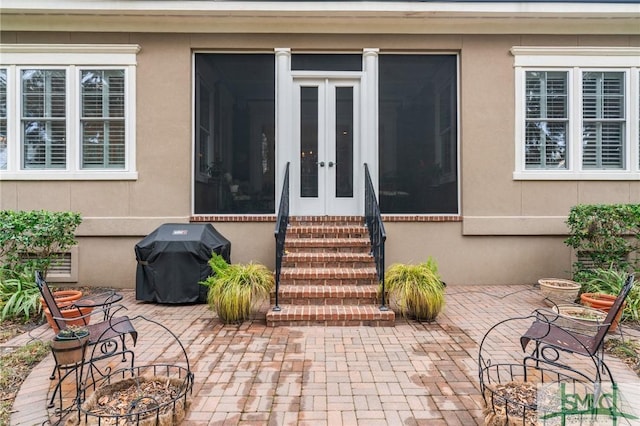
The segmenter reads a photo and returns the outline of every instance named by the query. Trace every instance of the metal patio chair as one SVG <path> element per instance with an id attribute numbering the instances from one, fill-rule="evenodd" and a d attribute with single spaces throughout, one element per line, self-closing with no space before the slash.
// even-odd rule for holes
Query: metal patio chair
<path id="1" fill-rule="evenodd" d="M 602 371 L 614 382 L 609 369 L 604 360 L 604 340 L 615 318 L 623 307 L 626 298 L 634 285 L 634 275 L 629 275 L 603 322 L 593 326 L 587 326 L 576 322 L 579 328 L 572 326 L 572 320 L 561 316 L 557 313 L 549 310 L 541 309 L 535 311 L 534 321 L 526 332 L 521 336 L 520 343 L 524 352 L 531 341 L 535 343 L 533 351 L 524 357 L 524 365 L 529 361 L 535 362 L 536 366 L 540 363 L 544 363 L 588 377 L 584 372 L 578 370 L 567 361 L 562 360 L 562 355 L 566 353 L 589 357 L 594 364 L 596 372 L 593 378 L 593 382 L 602 382 Z"/>
<path id="2" fill-rule="evenodd" d="M 127 335 L 131 336 L 134 347 L 137 340 L 137 333 L 128 316 L 117 316 L 113 315 L 125 307 L 112 303 L 121 299 L 120 295 L 116 296 L 110 295 L 101 302 L 93 303 L 86 301 L 78 301 L 76 305 L 66 306 L 65 309 L 78 309 L 78 316 L 71 318 L 64 317 L 55 301 L 54 296 L 40 271 L 35 271 L 35 280 L 46 305 L 59 329 L 64 330 L 70 326 L 66 323 L 70 321 L 84 320 L 85 326 L 89 332 L 86 354 L 80 363 L 69 366 L 61 365 L 57 361 L 50 379 L 54 380 L 57 372 L 58 381 L 50 400 L 49 406 L 53 408 L 56 393 L 61 394 L 62 381 L 72 373 L 76 375 L 76 384 L 80 383 L 85 365 L 89 367 L 88 374 L 93 374 L 94 362 L 118 355 L 122 355 L 122 361 L 125 363 L 129 354 L 132 368 L 134 361 L 134 353 L 127 347 L 126 340 Z M 93 324 L 89 323 L 89 316 L 103 312 L 103 320 Z M 82 315 L 80 308 L 89 306 L 94 308 L 91 314 Z M 66 371 L 64 376 L 62 370 Z"/>

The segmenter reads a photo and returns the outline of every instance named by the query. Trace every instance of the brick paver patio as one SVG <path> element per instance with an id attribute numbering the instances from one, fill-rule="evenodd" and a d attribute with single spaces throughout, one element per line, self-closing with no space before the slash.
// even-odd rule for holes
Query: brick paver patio
<path id="1" fill-rule="evenodd" d="M 479 342 L 490 327 L 500 320 L 529 313 L 542 305 L 539 291 L 531 286 L 449 286 L 447 290 L 447 307 L 433 324 L 399 320 L 395 327 L 266 327 L 263 319 L 237 325 L 222 325 L 206 305 L 172 306 L 136 302 L 133 291 L 123 291 L 129 316 L 143 315 L 163 324 L 176 334 L 186 348 L 195 380 L 191 405 L 184 424 L 195 425 L 464 425 L 483 424 L 482 398 L 478 389 L 477 355 Z M 53 360 L 50 354 L 31 374 L 23 385 L 14 406 L 11 425 L 33 425 L 47 422 L 49 414 L 46 408 Z M 136 364 L 152 363 L 176 356 L 175 347 L 169 348 L 167 339 L 160 339 L 145 323 L 135 324 L 140 334 L 136 349 Z M 495 348 L 497 357 L 521 359 L 522 352 L 518 345 L 518 334 L 505 329 Z M 640 379 L 618 359 L 607 357 L 616 381 L 635 384 L 640 394 Z M 52 331 L 46 326 L 8 342 L 4 346 L 22 345 L 30 338 L 51 339 Z M 627 333 L 638 335 L 637 331 L 624 328 Z"/>

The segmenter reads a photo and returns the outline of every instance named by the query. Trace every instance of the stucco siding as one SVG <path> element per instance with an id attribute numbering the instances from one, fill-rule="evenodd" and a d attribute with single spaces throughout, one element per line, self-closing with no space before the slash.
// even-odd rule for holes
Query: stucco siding
<path id="1" fill-rule="evenodd" d="M 615 203 L 640 202 L 640 181 L 519 181 L 513 179 L 515 155 L 514 70 L 510 48 L 517 45 L 538 46 L 639 46 L 639 36 L 547 35 L 478 35 L 214 34 L 3 32 L 2 43 L 126 43 L 139 45 L 136 78 L 136 158 L 137 180 L 105 181 L 0 181 L 0 208 L 18 210 L 39 209 L 79 211 L 85 219 L 79 230 L 80 284 L 133 288 L 135 281 L 134 244 L 164 222 L 188 222 L 192 213 L 192 73 L 192 51 L 270 52 L 279 47 L 311 51 L 354 50 L 377 47 L 384 52 L 459 53 L 460 194 L 462 222 L 387 222 L 387 265 L 396 262 L 424 261 L 430 255 L 437 259 L 444 279 L 453 284 L 513 284 L 532 283 L 542 276 L 569 276 L 572 252 L 563 244 L 566 216 L 571 206 L 580 203 Z M 213 224 L 232 242 L 233 262 L 259 261 L 272 268 L 274 263 L 273 222 L 230 221 Z"/>

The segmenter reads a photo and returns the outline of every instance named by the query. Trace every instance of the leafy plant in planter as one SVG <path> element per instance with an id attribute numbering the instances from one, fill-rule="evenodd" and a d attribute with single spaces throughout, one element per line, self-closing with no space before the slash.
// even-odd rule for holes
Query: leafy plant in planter
<path id="1" fill-rule="evenodd" d="M 50 343 L 52 351 L 58 365 L 74 364 L 83 360 L 87 342 L 89 338 L 89 332 L 86 327 L 78 326 L 71 326 L 59 331 L 54 339 Z"/>
<path id="2" fill-rule="evenodd" d="M 257 300 L 268 297 L 275 284 L 273 273 L 263 265 L 251 263 L 247 264 L 228 264 L 219 254 L 213 253 L 209 263 L 214 273 L 200 284 L 209 286 L 208 295 L 208 304 L 217 314 L 224 323 L 238 323 L 250 318 L 251 308 Z"/>
<path id="3" fill-rule="evenodd" d="M 635 266 L 636 260 L 628 255 L 638 250 L 640 235 L 640 204 L 613 204 L 611 205 L 578 205 L 571 208 L 567 221 L 569 229 L 569 237 L 564 241 L 568 246 L 575 249 L 578 259 L 573 266 L 573 276 L 576 281 L 583 282 L 589 279 L 593 274 L 593 269 L 614 267 L 619 270 L 626 270 L 630 267 Z"/>
<path id="4" fill-rule="evenodd" d="M 627 273 L 611 267 L 606 269 L 602 268 L 594 269 L 591 278 L 584 282 L 581 289 L 583 294 L 600 294 L 617 296 L 621 290 L 627 277 Z M 636 284 L 632 289 L 626 299 L 626 304 L 622 316 L 623 320 L 640 320 L 640 287 Z"/>
<path id="5" fill-rule="evenodd" d="M 401 315 L 405 317 L 412 317 L 416 319 L 430 322 L 434 320 L 445 305 L 445 299 L 444 295 L 445 285 L 440 278 L 436 261 L 430 257 L 426 262 L 415 265 L 405 264 L 392 264 L 385 273 L 385 285 L 392 303 L 396 305 Z"/>
<path id="6" fill-rule="evenodd" d="M 62 330 L 58 331 L 56 338 L 59 340 L 65 340 L 78 339 L 83 337 L 88 336 L 89 332 L 87 327 L 79 326 L 75 326 L 71 325 Z"/>

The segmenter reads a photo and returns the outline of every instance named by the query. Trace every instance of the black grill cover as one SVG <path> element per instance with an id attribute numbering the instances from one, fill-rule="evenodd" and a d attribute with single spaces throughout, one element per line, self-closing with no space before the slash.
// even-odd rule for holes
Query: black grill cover
<path id="1" fill-rule="evenodd" d="M 208 287 L 198 284 L 207 278 L 212 272 L 208 262 L 213 251 L 230 263 L 231 243 L 210 224 L 164 224 L 155 230 L 136 245 L 135 252 L 137 261 L 136 282 L 136 300 L 164 303 L 206 303 Z"/>

